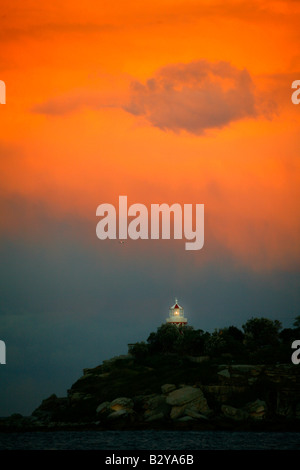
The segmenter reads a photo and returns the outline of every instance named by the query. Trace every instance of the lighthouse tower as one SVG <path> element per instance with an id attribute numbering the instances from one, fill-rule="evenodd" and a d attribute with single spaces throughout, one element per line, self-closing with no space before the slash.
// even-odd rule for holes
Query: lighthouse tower
<path id="1" fill-rule="evenodd" d="M 184 326 L 187 324 L 187 320 L 184 316 L 184 310 L 182 306 L 180 306 L 177 299 L 175 299 L 175 303 L 169 310 L 169 316 L 166 320 L 167 323 L 176 325 L 177 326 Z"/>

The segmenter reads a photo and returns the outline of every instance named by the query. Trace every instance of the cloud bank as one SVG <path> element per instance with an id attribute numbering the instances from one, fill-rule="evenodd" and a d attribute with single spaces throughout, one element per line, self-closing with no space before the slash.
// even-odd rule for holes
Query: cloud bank
<path id="1" fill-rule="evenodd" d="M 144 118 L 153 126 L 165 131 L 172 131 L 176 133 L 186 131 L 195 135 L 202 135 L 207 129 L 222 128 L 235 121 L 247 118 L 256 118 L 261 112 L 252 78 L 246 69 L 241 70 L 224 61 L 213 63 L 206 60 L 201 60 L 185 64 L 173 64 L 162 67 L 151 77 L 144 84 L 136 80 L 131 81 L 129 96 L 119 92 L 115 89 L 106 91 L 80 89 L 74 90 L 35 106 L 32 111 L 43 114 L 52 115 L 63 115 L 77 111 L 82 108 L 101 109 L 109 107 L 122 109 L 135 116 Z"/>

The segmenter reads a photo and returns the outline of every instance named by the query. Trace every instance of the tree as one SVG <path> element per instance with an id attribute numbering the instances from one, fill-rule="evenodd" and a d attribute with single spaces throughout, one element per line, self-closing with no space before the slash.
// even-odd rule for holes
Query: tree
<path id="1" fill-rule="evenodd" d="M 295 317 L 295 321 L 294 321 L 293 325 L 296 329 L 300 329 L 300 316 L 296 316 L 298 317 Z"/>
<path id="2" fill-rule="evenodd" d="M 149 348 L 147 344 L 143 341 L 134 344 L 130 346 L 129 351 L 135 358 L 138 362 L 144 361 L 147 356 L 148 356 L 149 352 Z"/>
<path id="3" fill-rule="evenodd" d="M 294 328 L 285 328 L 279 333 L 279 337 L 280 339 L 283 343 L 287 343 L 290 346 L 293 341 L 293 340 L 298 339 L 298 335 L 297 332 L 298 332 L 297 328 L 293 329 Z"/>
<path id="4" fill-rule="evenodd" d="M 149 336 L 147 340 L 149 347 L 150 352 L 154 353 L 165 352 L 176 352 L 176 342 L 180 334 L 179 328 L 175 325 L 166 323 L 157 328 L 157 332 L 155 333 L 152 332 Z"/>
<path id="5" fill-rule="evenodd" d="M 226 354 L 230 354 L 234 358 L 240 360 L 245 354 L 245 347 L 243 343 L 244 337 L 244 333 L 235 326 L 231 326 L 220 329 L 216 329 L 210 336 L 207 341 L 206 346 L 206 352 L 213 357 L 217 357 Z"/>
<path id="6" fill-rule="evenodd" d="M 204 346 L 207 335 L 200 329 L 196 330 L 192 327 L 188 326 L 185 326 L 178 329 L 180 334 L 176 341 L 175 347 L 177 352 L 180 354 L 190 355 L 195 356 L 203 354 L 204 350 Z"/>
<path id="7" fill-rule="evenodd" d="M 228 335 L 234 339 L 235 340 L 242 343 L 244 339 L 244 333 L 238 328 L 234 326 L 229 326 L 227 330 Z"/>
<path id="8" fill-rule="evenodd" d="M 245 343 L 250 350 L 262 348 L 268 346 L 276 346 L 279 342 L 279 331 L 282 327 L 281 323 L 277 320 L 272 320 L 265 318 L 253 318 L 253 317 L 247 321 L 245 325 L 242 326 L 244 330 L 245 334 Z"/>
<path id="9" fill-rule="evenodd" d="M 265 318 L 254 318 L 252 317 L 243 327 L 245 334 L 245 345 L 249 353 L 249 358 L 251 362 L 260 363 L 273 363 L 281 360 L 280 343 L 279 331 L 281 328 L 281 323 L 277 320 L 272 320 Z"/>

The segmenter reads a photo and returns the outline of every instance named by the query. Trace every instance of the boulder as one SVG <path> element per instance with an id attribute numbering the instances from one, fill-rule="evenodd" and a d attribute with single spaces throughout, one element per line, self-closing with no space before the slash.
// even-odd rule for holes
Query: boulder
<path id="1" fill-rule="evenodd" d="M 161 390 L 163 394 L 167 394 L 171 392 L 176 389 L 176 388 L 175 384 L 165 384 L 161 386 Z"/>
<path id="2" fill-rule="evenodd" d="M 238 394 L 243 394 L 247 389 L 248 388 L 244 386 L 230 385 L 206 385 L 202 387 L 204 391 L 205 394 L 208 394 L 213 396 L 214 400 L 221 404 L 225 404 L 233 395 Z"/>
<path id="3" fill-rule="evenodd" d="M 178 421 L 183 422 L 195 421 L 193 417 L 188 416 L 184 416 L 180 418 L 179 417 Z"/>
<path id="4" fill-rule="evenodd" d="M 195 418 L 199 418 L 203 415 L 207 416 L 211 414 L 211 411 L 208 405 L 207 401 L 202 392 L 199 388 L 185 387 L 179 390 L 183 391 L 183 395 L 179 394 L 180 393 L 175 394 L 171 397 L 173 402 L 176 401 L 172 408 L 170 414 L 171 419 L 178 419 L 185 415 Z M 170 394 L 166 401 L 168 402 L 168 398 L 172 395 Z M 193 389 L 188 391 L 185 389 Z"/>
<path id="5" fill-rule="evenodd" d="M 133 408 L 134 404 L 133 400 L 129 398 L 125 397 L 121 397 L 117 398 L 110 403 L 110 409 L 114 411 L 125 410 L 129 410 Z"/>
<path id="6" fill-rule="evenodd" d="M 209 407 L 206 399 L 203 394 L 186 405 L 185 404 L 186 413 L 187 415 L 187 411 L 193 412 L 194 413 L 198 413 L 206 415 L 210 415 L 212 412 Z"/>
<path id="7" fill-rule="evenodd" d="M 186 404 L 192 401 L 203 397 L 203 395 L 202 391 L 198 388 L 190 386 L 185 386 L 181 388 L 170 392 L 166 399 L 166 403 L 170 405 L 175 406 L 173 405 L 180 406 Z"/>
<path id="8" fill-rule="evenodd" d="M 219 376 L 227 378 L 230 378 L 230 373 L 228 369 L 224 369 L 222 370 L 217 373 L 218 375 Z"/>
<path id="9" fill-rule="evenodd" d="M 147 409 L 155 410 L 156 409 L 163 405 L 163 407 L 166 403 L 166 399 L 165 396 L 161 395 L 152 395 L 145 401 L 144 406 Z"/>
<path id="10" fill-rule="evenodd" d="M 208 420 L 208 417 L 202 414 L 195 411 L 191 410 L 187 408 L 185 411 L 186 416 L 189 416 L 195 419 L 201 419 Z"/>
<path id="11" fill-rule="evenodd" d="M 145 409 L 144 413 L 144 417 L 147 421 L 157 419 L 155 415 L 162 415 L 162 417 L 164 417 L 168 415 L 170 410 L 170 406 L 166 402 L 166 397 L 163 395 L 153 395 L 155 396 L 150 396 L 144 403 L 143 408 Z"/>
<path id="12" fill-rule="evenodd" d="M 159 412 L 157 413 L 153 412 L 146 417 L 145 416 L 145 421 L 148 422 L 163 420 L 165 417 L 164 413 L 163 412 Z"/>
<path id="13" fill-rule="evenodd" d="M 235 421 L 243 421 L 247 419 L 248 417 L 248 413 L 245 411 L 241 409 L 228 405 L 222 405 L 221 410 L 225 417 L 229 418 Z"/>
<path id="14" fill-rule="evenodd" d="M 185 405 L 181 405 L 183 406 L 173 406 L 170 412 L 170 418 L 174 420 L 178 419 L 184 415 L 185 413 Z"/>
<path id="15" fill-rule="evenodd" d="M 109 420 L 113 420 L 121 418 L 124 418 L 128 416 L 128 411 L 124 409 L 120 409 L 116 411 L 114 411 L 108 415 L 107 419 Z"/>
<path id="16" fill-rule="evenodd" d="M 259 420 L 264 419 L 266 415 L 267 411 L 267 407 L 266 402 L 258 399 L 255 401 L 247 404 L 245 408 L 246 410 L 249 414 L 252 419 Z"/>
<path id="17" fill-rule="evenodd" d="M 96 413 L 99 414 L 104 413 L 108 411 L 110 407 L 110 402 L 106 401 L 104 402 L 103 402 L 99 405 L 98 406 L 96 410 Z"/>

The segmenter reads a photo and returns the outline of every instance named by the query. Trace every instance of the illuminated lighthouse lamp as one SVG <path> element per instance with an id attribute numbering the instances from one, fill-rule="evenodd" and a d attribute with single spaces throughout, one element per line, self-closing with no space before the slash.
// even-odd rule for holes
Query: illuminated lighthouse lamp
<path id="1" fill-rule="evenodd" d="M 180 306 L 177 299 L 175 299 L 175 304 L 171 307 L 169 309 L 169 316 L 166 320 L 167 323 L 176 325 L 177 326 L 185 326 L 187 323 L 187 318 L 184 317 L 184 310 L 182 306 Z"/>

